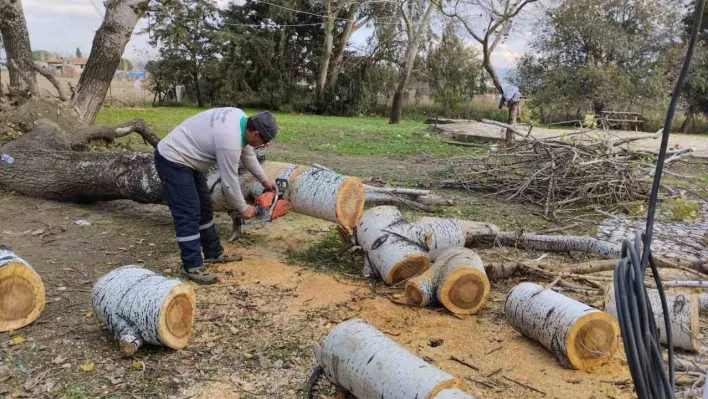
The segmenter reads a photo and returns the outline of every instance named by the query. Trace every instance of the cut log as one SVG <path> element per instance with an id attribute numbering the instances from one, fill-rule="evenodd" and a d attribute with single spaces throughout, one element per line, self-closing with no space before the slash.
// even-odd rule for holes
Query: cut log
<path id="1" fill-rule="evenodd" d="M 427 252 L 427 247 L 404 236 L 388 231 L 388 229 L 401 225 L 410 225 L 403 218 L 400 212 L 395 207 L 387 206 L 382 206 L 369 209 L 363 215 L 355 231 L 357 244 L 364 250 L 369 266 L 376 270 L 383 281 L 388 284 L 394 284 L 420 274 L 429 268 L 430 262 Z"/>
<path id="2" fill-rule="evenodd" d="M 308 167 L 291 164 L 275 162 L 265 162 L 263 166 L 268 177 L 286 179 L 289 183 L 288 198 L 291 204 L 291 209 L 295 212 L 329 221 L 340 225 L 351 233 L 362 215 L 366 198 L 364 188 L 360 178 L 342 175 L 332 171 L 314 167 Z M 211 190 L 215 210 L 232 210 L 225 197 L 220 183 L 220 176 L 213 172 L 208 175 L 208 184 Z M 243 174 L 241 182 L 242 192 L 247 200 L 251 200 L 263 193 L 264 187 L 250 174 Z"/>
<path id="3" fill-rule="evenodd" d="M 436 218 L 412 223 L 395 223 L 385 228 L 385 231 L 395 234 L 397 236 L 404 238 L 418 246 L 427 250 L 431 261 L 435 261 L 443 252 L 450 248 L 455 248 L 464 247 L 465 241 L 465 234 L 462 228 L 460 221 L 455 219 L 440 219 Z"/>
<path id="4" fill-rule="evenodd" d="M 483 236 L 494 235 L 500 232 L 500 229 L 495 225 L 490 223 L 465 220 L 459 220 L 463 232 L 465 237 L 465 246 L 471 246 L 477 242 L 477 237 Z M 437 217 L 422 217 L 419 222 L 431 222 L 445 220 Z"/>
<path id="5" fill-rule="evenodd" d="M 447 249 L 442 253 L 428 271 L 419 276 L 410 279 L 406 284 L 405 290 L 407 298 L 410 302 L 419 306 L 425 306 L 431 303 L 434 298 L 452 312 L 458 314 L 474 314 L 486 304 L 490 293 L 490 284 L 481 259 L 473 250 L 461 247 Z"/>
<path id="6" fill-rule="evenodd" d="M 0 333 L 18 329 L 28 325 L 37 319 L 45 306 L 45 287 L 40 277 L 28 263 L 11 251 L 0 246 Z"/>
<path id="7" fill-rule="evenodd" d="M 442 391 L 456 388 L 465 392 L 470 392 L 469 387 L 462 381 L 440 370 L 417 357 L 373 327 L 362 320 L 355 319 L 343 322 L 334 327 L 325 338 L 321 347 L 315 346 L 316 358 L 329 379 L 359 399 L 403 399 L 413 398 L 426 399 L 439 398 Z M 442 396 L 447 399 L 452 396 Z"/>
<path id="8" fill-rule="evenodd" d="M 582 370 L 586 370 L 604 363 L 617 351 L 620 332 L 618 323 L 610 314 L 606 313 L 534 283 L 522 283 L 510 290 L 505 303 L 505 319 L 517 331 L 541 344 L 552 352 L 562 365 Z"/>
<path id="9" fill-rule="evenodd" d="M 682 294 L 665 292 L 672 329 L 672 342 L 674 347 L 694 351 L 698 350 L 700 343 L 697 338 L 700 330 L 699 315 L 699 299 L 697 295 Z M 666 332 L 664 318 L 658 290 L 648 288 L 647 293 L 654 315 L 655 326 L 659 329 L 661 343 L 666 345 Z M 605 310 L 616 318 L 617 314 L 614 284 L 611 284 L 605 294 Z"/>
<path id="10" fill-rule="evenodd" d="M 92 306 L 96 315 L 114 335 L 119 342 L 120 351 L 125 356 L 132 356 L 143 343 L 165 346 L 175 349 L 182 349 L 187 345 L 195 317 L 196 303 L 194 290 L 191 286 L 176 279 L 170 279 L 138 266 L 130 265 L 118 268 L 105 275 L 95 283 L 91 297 Z"/>

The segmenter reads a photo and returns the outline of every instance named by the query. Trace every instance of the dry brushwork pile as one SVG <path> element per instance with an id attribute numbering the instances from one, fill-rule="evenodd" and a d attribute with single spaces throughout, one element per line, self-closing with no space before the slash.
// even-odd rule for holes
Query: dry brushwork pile
<path id="1" fill-rule="evenodd" d="M 519 138 L 512 147 L 495 149 L 486 154 L 451 158 L 440 161 L 449 167 L 448 174 L 454 176 L 454 180 L 446 180 L 442 183 L 448 187 L 462 188 L 481 193 L 493 193 L 503 196 L 508 200 L 524 200 L 543 208 L 545 216 L 555 218 L 561 214 L 567 214 L 585 207 L 599 207 L 611 211 L 617 208 L 618 204 L 648 199 L 657 153 L 651 151 L 631 149 L 630 144 L 634 141 L 659 138 L 660 133 L 636 137 L 607 139 L 598 137 L 596 130 L 589 129 L 542 139 L 537 138 L 511 127 Z M 666 165 L 671 164 L 692 152 L 690 148 L 670 150 L 667 154 Z M 505 124 L 485 120 L 485 123 L 509 127 Z"/>

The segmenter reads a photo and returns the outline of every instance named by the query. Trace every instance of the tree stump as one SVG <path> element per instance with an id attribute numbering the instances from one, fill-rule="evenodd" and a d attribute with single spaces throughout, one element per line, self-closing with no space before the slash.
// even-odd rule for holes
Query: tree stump
<path id="1" fill-rule="evenodd" d="M 410 302 L 419 306 L 428 306 L 435 298 L 450 311 L 457 314 L 474 314 L 486 304 L 490 293 L 490 283 L 481 259 L 473 250 L 462 247 L 448 249 L 442 253 L 430 268 L 424 273 L 409 280 L 405 287 L 406 296 Z"/>
<path id="2" fill-rule="evenodd" d="M 669 318 L 671 322 L 672 334 L 672 343 L 674 348 L 681 348 L 692 351 L 697 351 L 701 345 L 698 339 L 700 331 L 699 312 L 700 308 L 699 303 L 699 299 L 696 295 L 672 293 L 666 292 L 666 299 L 669 311 Z M 654 315 L 655 324 L 659 331 L 660 335 L 660 342 L 666 345 L 666 331 L 662 308 L 658 290 L 654 289 L 647 289 L 648 296 Z M 605 310 L 616 318 L 617 314 L 614 284 L 611 284 L 605 295 Z"/>
<path id="3" fill-rule="evenodd" d="M 19 329 L 35 321 L 43 310 L 45 306 L 45 287 L 40 277 L 27 262 L 8 249 L 0 246 L 0 332 L 4 332 Z"/>
<path id="4" fill-rule="evenodd" d="M 468 393 L 470 388 L 462 381 L 436 368 L 414 355 L 373 327 L 362 320 L 355 319 L 343 322 L 334 327 L 326 337 L 321 347 L 316 346 L 316 357 L 328 378 L 359 399 L 394 399 L 415 398 L 424 399 L 439 398 L 442 391 L 455 388 Z M 443 396 L 447 398 L 468 398 L 464 396 Z"/>
<path id="5" fill-rule="evenodd" d="M 508 294 L 505 305 L 505 319 L 518 332 L 538 342 L 551 351 L 564 366 L 584 370 L 597 366 L 606 362 L 617 349 L 620 332 L 618 323 L 610 314 L 600 311 L 580 302 L 534 283 L 521 283 L 512 289 Z"/>
<path id="6" fill-rule="evenodd" d="M 125 356 L 132 356 L 143 343 L 165 346 L 175 349 L 183 349 L 187 344 L 195 317 L 196 301 L 193 287 L 176 279 L 169 279 L 135 265 L 121 267 L 110 272 L 97 281 L 92 292 L 91 301 L 96 315 L 114 335 L 119 342 L 120 351 Z"/>

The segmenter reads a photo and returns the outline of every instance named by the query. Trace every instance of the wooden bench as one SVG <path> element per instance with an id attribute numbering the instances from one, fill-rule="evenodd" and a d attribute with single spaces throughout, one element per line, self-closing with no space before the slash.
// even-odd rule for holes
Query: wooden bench
<path id="1" fill-rule="evenodd" d="M 638 131 L 640 126 L 644 123 L 641 113 L 636 112 L 618 111 L 602 111 L 598 119 L 603 129 L 609 129 L 610 127 L 623 124 L 634 125 L 635 131 Z"/>

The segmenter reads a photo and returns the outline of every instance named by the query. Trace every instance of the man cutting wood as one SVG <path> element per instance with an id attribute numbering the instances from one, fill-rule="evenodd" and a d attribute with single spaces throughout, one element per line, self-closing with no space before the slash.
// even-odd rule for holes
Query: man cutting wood
<path id="1" fill-rule="evenodd" d="M 155 151 L 155 166 L 163 186 L 164 196 L 172 214 L 182 261 L 181 275 L 201 284 L 211 284 L 216 282 L 216 276 L 205 269 L 204 264 L 223 263 L 242 260 L 240 254 L 225 255 L 213 219 L 213 207 L 205 173 L 216 163 L 220 173 L 223 190 L 230 205 L 246 220 L 256 216 L 255 208 L 247 204 L 242 194 L 239 182 L 238 169 L 241 162 L 248 171 L 261 182 L 266 191 L 275 191 L 275 182 L 269 179 L 256 158 L 254 148 L 265 147 L 277 135 L 277 124 L 273 115 L 266 111 L 249 117 L 239 108 L 215 108 L 190 117 L 169 133 L 158 145 Z"/>

